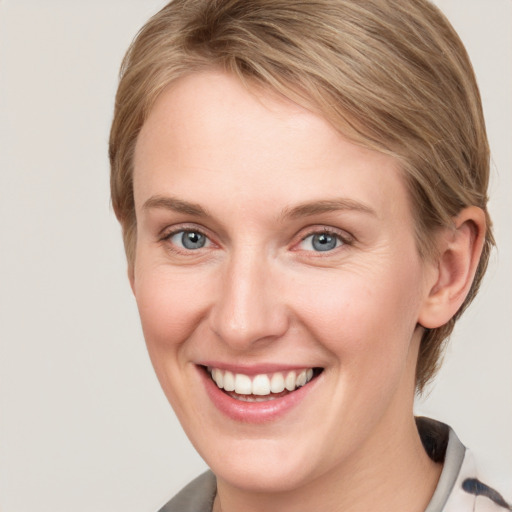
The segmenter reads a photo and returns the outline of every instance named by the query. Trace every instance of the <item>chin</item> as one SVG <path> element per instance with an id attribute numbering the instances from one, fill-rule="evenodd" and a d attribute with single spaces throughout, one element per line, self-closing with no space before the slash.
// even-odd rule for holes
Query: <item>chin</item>
<path id="1" fill-rule="evenodd" d="M 276 460 L 276 457 L 264 458 L 259 453 L 257 457 L 254 453 L 252 456 L 228 459 L 211 464 L 211 469 L 218 479 L 230 485 L 246 492 L 261 493 L 279 493 L 292 491 L 302 486 L 308 479 L 308 470 L 303 464 L 289 460 Z"/>
<path id="2" fill-rule="evenodd" d="M 246 439 L 242 438 L 234 439 L 227 439 L 224 443 L 218 439 L 213 450 L 212 445 L 213 441 L 207 442 L 205 451 L 196 443 L 196 447 L 217 478 L 228 485 L 247 492 L 262 493 L 275 493 L 292 491 L 302 486 L 307 482 L 315 478 L 314 472 L 319 470 L 322 464 L 314 454 L 319 452 L 312 446 L 308 455 L 306 440 L 300 441 L 291 436 L 286 439 Z"/>

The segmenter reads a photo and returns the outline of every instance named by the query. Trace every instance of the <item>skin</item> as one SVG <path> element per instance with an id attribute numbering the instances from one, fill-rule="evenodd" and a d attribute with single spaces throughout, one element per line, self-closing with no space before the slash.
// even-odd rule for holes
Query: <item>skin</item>
<path id="1" fill-rule="evenodd" d="M 422 325 L 433 327 L 451 316 L 467 291 L 481 239 L 481 218 L 473 210 L 461 216 L 452 230 L 439 237 L 440 261 L 424 262 L 418 254 L 409 197 L 395 159 L 350 143 L 321 117 L 270 92 L 245 89 L 234 77 L 210 70 L 177 80 L 159 97 L 141 131 L 135 151 L 134 189 L 137 219 L 136 263 L 128 269 L 151 359 L 163 389 L 193 444 L 217 476 L 218 490 L 215 507 L 224 511 L 388 510 L 424 511 L 442 470 L 424 452 L 413 420 L 414 376 Z M 207 395 L 197 367 L 206 360 L 235 365 L 273 364 L 324 368 L 323 373 L 310 384 L 311 389 L 297 405 L 274 420 L 256 424 L 236 421 L 219 412 Z M 340 239 L 334 250 L 319 252 L 312 247 L 312 234 L 327 230 Z M 188 250 L 181 245 L 181 232 L 185 230 L 206 234 L 208 242 L 200 249 Z"/>

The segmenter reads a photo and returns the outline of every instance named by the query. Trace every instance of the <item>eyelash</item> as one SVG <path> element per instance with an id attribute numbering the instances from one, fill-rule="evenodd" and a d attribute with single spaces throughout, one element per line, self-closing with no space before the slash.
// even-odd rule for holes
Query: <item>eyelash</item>
<path id="1" fill-rule="evenodd" d="M 173 252 L 179 254 L 189 254 L 195 252 L 198 250 L 183 248 L 185 247 L 178 247 L 173 243 L 171 241 L 173 237 L 181 233 L 195 233 L 202 236 L 206 239 L 209 244 L 213 244 L 210 238 L 205 231 L 195 226 L 179 226 L 171 231 L 162 233 L 164 234 L 159 238 L 159 242 L 168 242 L 168 248 Z"/>
<path id="2" fill-rule="evenodd" d="M 317 228 L 312 228 L 304 235 L 302 235 L 299 241 L 293 244 L 293 250 L 298 251 L 302 251 L 320 255 L 324 252 L 330 253 L 344 246 L 348 246 L 353 245 L 354 240 L 347 232 L 342 233 L 336 229 L 323 227 Z M 189 249 L 181 247 L 177 247 L 176 244 L 171 242 L 173 237 L 181 233 L 196 233 L 204 237 L 209 245 L 215 245 L 210 236 L 202 229 L 195 226 L 179 226 L 171 231 L 163 233 L 159 240 L 161 242 L 168 242 L 169 250 L 175 253 L 188 255 L 203 248 L 193 249 Z M 296 247 L 311 237 L 325 235 L 333 237 L 338 241 L 334 248 L 323 251 L 305 250 Z"/>
<path id="3" fill-rule="evenodd" d="M 320 250 L 315 251 L 313 250 L 306 250 L 306 252 L 310 252 L 315 254 L 322 255 L 323 252 L 327 253 L 331 253 L 337 249 L 339 249 L 344 246 L 348 246 L 352 245 L 354 241 L 352 237 L 347 234 L 348 233 L 343 232 L 343 234 L 339 231 L 332 228 L 327 228 L 323 227 L 318 229 L 312 228 L 308 233 L 301 237 L 301 239 L 299 243 L 294 246 L 296 246 L 302 243 L 311 237 L 323 235 L 336 238 L 336 246 L 331 249 L 328 249 L 324 251 Z M 295 250 L 301 250 L 300 248 Z"/>

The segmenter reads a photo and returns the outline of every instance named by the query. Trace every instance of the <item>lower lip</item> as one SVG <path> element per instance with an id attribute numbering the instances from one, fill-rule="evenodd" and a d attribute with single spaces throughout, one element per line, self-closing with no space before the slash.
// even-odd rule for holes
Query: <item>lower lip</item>
<path id="1" fill-rule="evenodd" d="M 317 381 L 321 376 L 314 379 L 304 386 L 282 397 L 260 402 L 249 402 L 241 401 L 231 397 L 222 390 L 218 388 L 203 367 L 198 367 L 199 372 L 204 383 L 208 396 L 215 406 L 224 414 L 235 421 L 247 423 L 264 423 L 273 421 L 285 414 L 300 403 L 315 386 Z"/>

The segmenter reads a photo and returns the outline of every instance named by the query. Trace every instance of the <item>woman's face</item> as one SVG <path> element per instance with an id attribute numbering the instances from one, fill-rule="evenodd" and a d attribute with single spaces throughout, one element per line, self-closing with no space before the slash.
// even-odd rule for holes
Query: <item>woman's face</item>
<path id="1" fill-rule="evenodd" d="M 137 219 L 137 242 L 135 263 L 131 277 L 149 353 L 161 385 L 193 444 L 221 480 L 242 488 L 257 490 L 291 489 L 348 468 L 365 457 L 375 457 L 412 419 L 415 367 L 421 330 L 417 323 L 434 274 L 418 255 L 408 194 L 394 159 L 349 143 L 322 118 L 268 92 L 247 91 L 235 78 L 211 71 L 182 78 L 160 96 L 140 134 L 135 153 L 134 185 Z"/>

